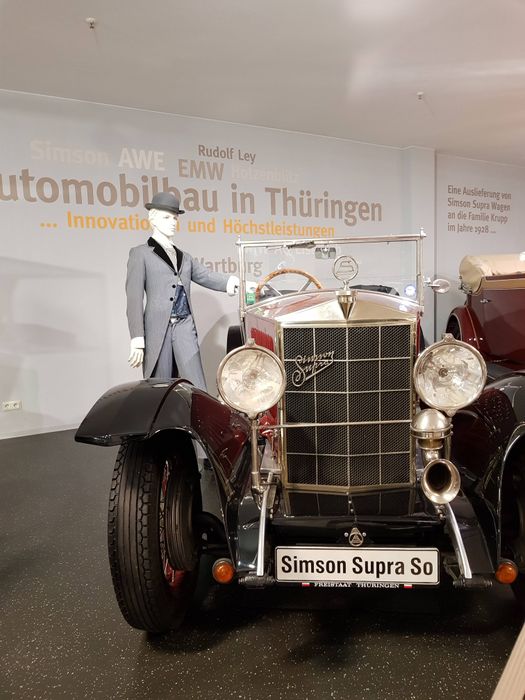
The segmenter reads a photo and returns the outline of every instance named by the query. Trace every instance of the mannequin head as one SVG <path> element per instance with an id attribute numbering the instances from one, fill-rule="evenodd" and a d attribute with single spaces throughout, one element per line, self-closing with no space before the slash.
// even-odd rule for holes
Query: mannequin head
<path id="1" fill-rule="evenodd" d="M 150 209 L 148 217 L 151 227 L 155 233 L 159 233 L 170 239 L 173 237 L 178 228 L 178 214 L 173 213 L 165 210 L 154 209 Z"/>
<path id="2" fill-rule="evenodd" d="M 185 213 L 180 207 L 179 197 L 172 191 L 158 193 L 154 195 L 151 202 L 146 204 L 146 208 L 149 212 L 149 220 L 154 233 L 162 235 L 169 239 L 173 238 L 174 234 L 178 229 L 178 216 Z"/>

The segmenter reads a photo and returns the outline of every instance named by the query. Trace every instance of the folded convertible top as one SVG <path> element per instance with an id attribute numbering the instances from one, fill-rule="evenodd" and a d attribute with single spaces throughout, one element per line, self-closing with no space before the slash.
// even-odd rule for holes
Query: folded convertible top
<path id="1" fill-rule="evenodd" d="M 459 272 L 463 288 L 469 292 L 474 292 L 478 291 L 484 278 L 495 276 L 503 276 L 521 274 L 525 274 L 525 253 L 514 253 L 510 254 L 494 254 L 486 255 L 466 256 L 461 260 Z"/>

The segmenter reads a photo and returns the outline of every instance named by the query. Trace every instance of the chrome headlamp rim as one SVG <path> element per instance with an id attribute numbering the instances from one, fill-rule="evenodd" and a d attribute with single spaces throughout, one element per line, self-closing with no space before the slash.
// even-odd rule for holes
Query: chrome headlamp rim
<path id="1" fill-rule="evenodd" d="M 414 364 L 413 374 L 415 391 L 428 407 L 444 412 L 449 416 L 454 415 L 457 411 L 469 405 L 478 399 L 484 388 L 487 378 L 487 368 L 485 360 L 479 351 L 474 347 L 468 343 L 455 339 L 451 334 L 445 333 L 443 339 L 432 344 L 421 353 Z M 423 363 L 433 351 L 444 346 L 458 346 L 467 350 L 475 357 L 479 364 L 481 369 L 481 378 L 480 385 L 477 391 L 467 402 L 462 405 L 454 406 L 440 404 L 429 400 L 421 386 L 420 377 L 420 368 Z"/>
<path id="2" fill-rule="evenodd" d="M 231 351 L 222 359 L 217 370 L 217 386 L 221 399 L 230 407 L 247 415 L 250 419 L 254 419 L 260 414 L 268 410 L 277 404 L 281 399 L 284 394 L 286 386 L 286 371 L 282 362 L 274 352 L 266 348 L 255 343 L 254 339 L 249 339 L 246 344 Z M 255 411 L 246 410 L 238 403 L 232 402 L 224 391 L 222 379 L 224 368 L 231 359 L 233 357 L 239 353 L 254 350 L 270 356 L 279 370 L 281 376 L 281 380 L 277 397 L 271 404 L 262 406 Z"/>

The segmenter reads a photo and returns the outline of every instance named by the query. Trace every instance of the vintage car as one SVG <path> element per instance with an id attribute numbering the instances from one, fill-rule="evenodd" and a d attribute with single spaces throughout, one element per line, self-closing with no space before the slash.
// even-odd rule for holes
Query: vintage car
<path id="1" fill-rule="evenodd" d="M 201 559 L 213 560 L 212 573 L 216 582 L 251 587 L 269 586 L 398 588 L 435 587 L 449 583 L 469 589 L 509 583 L 523 600 L 525 572 L 525 383 L 519 374 L 486 386 L 486 365 L 478 349 L 449 335 L 423 349 L 421 323 L 425 286 L 444 291 L 446 282 L 425 280 L 422 271 L 423 234 L 402 236 L 239 242 L 240 326 L 229 333 L 230 350 L 219 366 L 217 377 L 219 398 L 196 388 L 183 379 L 137 381 L 112 388 L 97 401 L 78 429 L 76 440 L 97 445 L 120 445 L 109 500 L 109 558 L 115 592 L 122 614 L 131 626 L 157 634 L 177 628 L 191 602 Z M 202 476 L 214 475 L 219 517 L 203 505 Z M 205 453 L 206 469 L 202 471 L 198 451 Z M 259 282 L 252 294 L 247 279 Z"/>
<path id="2" fill-rule="evenodd" d="M 465 256 L 460 263 L 460 288 L 467 294 L 464 306 L 455 308 L 450 314 L 447 324 L 447 331 L 456 338 L 469 343 L 479 350 L 487 362 L 497 365 L 507 370 L 525 369 L 525 253 L 511 254 Z M 497 367 L 493 366 L 493 371 L 497 372 Z"/>

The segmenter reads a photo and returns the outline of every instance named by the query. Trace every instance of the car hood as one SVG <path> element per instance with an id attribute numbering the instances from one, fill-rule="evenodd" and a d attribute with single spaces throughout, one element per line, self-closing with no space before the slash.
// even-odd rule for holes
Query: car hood
<path id="1" fill-rule="evenodd" d="M 260 302 L 247 309 L 247 315 L 275 321 L 282 324 L 325 323 L 339 323 L 375 321 L 414 321 L 421 312 L 421 306 L 415 302 L 399 296 L 375 291 L 357 289 L 349 290 L 345 293 L 340 289 L 305 292 L 286 295 Z"/>

